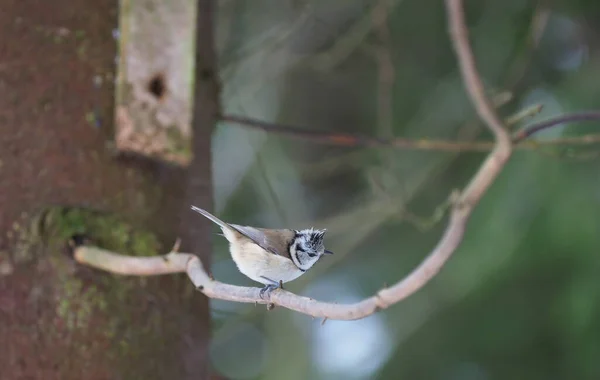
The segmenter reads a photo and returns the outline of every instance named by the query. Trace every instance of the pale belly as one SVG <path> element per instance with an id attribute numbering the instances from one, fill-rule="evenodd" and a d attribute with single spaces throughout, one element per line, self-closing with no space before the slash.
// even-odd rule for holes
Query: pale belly
<path id="1" fill-rule="evenodd" d="M 286 258 L 266 252 L 261 248 L 254 244 L 246 244 L 242 251 L 231 247 L 231 255 L 239 270 L 245 275 L 253 280 L 263 284 L 272 284 L 267 278 L 277 283 L 281 281 L 284 283 L 294 280 L 304 273 L 290 260 Z"/>

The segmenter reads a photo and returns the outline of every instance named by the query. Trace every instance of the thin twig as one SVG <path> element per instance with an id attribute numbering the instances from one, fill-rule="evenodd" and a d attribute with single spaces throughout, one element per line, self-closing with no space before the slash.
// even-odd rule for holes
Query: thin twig
<path id="1" fill-rule="evenodd" d="M 378 11 L 376 4 L 371 10 L 367 10 L 363 16 L 347 29 L 346 33 L 335 39 L 333 46 L 326 51 L 318 54 L 309 58 L 309 64 L 316 69 L 322 71 L 329 71 L 347 59 L 356 48 L 362 44 L 371 32 L 374 25 L 372 21 L 373 13 Z M 394 9 L 401 0 L 387 0 L 387 6 L 390 11 Z"/>
<path id="2" fill-rule="evenodd" d="M 507 77 L 505 81 L 508 88 L 514 88 L 523 78 L 524 74 L 525 74 L 543 35 L 545 30 L 551 13 L 547 4 L 543 1 L 539 1 L 533 12 L 527 38 L 525 44 L 522 48 L 525 51 L 518 56 L 511 65 L 511 69 L 507 71 Z"/>
<path id="3" fill-rule="evenodd" d="M 203 267 L 198 257 L 192 254 L 178 253 L 173 252 L 161 257 L 133 257 L 120 255 L 94 247 L 84 246 L 75 248 L 74 257 L 78 262 L 114 273 L 141 276 L 186 272 L 196 288 L 210 298 L 249 303 L 273 304 L 316 317 L 341 320 L 353 320 L 363 318 L 400 301 L 415 293 L 431 280 L 440 270 L 462 241 L 467 222 L 474 208 L 503 168 L 511 154 L 511 139 L 486 98 L 470 49 L 465 28 L 461 0 L 446 0 L 451 35 L 459 61 L 464 82 L 478 114 L 482 117 L 496 138 L 496 145 L 464 191 L 453 197 L 454 201 L 447 228 L 438 244 L 422 263 L 405 278 L 390 287 L 386 287 L 373 296 L 356 303 L 344 305 L 320 302 L 279 289 L 263 300 L 259 295 L 260 288 L 241 287 L 226 284 L 213 280 Z"/>
<path id="4" fill-rule="evenodd" d="M 388 23 L 388 19 L 391 6 L 389 0 L 379 0 L 372 13 L 373 22 L 379 41 L 378 45 L 373 48 L 373 52 L 378 64 L 378 69 L 377 110 L 377 117 L 380 131 L 383 135 L 388 137 L 393 135 L 393 107 L 395 78 L 396 74 L 391 52 L 391 38 Z"/>
<path id="5" fill-rule="evenodd" d="M 510 116 L 505 119 L 505 125 L 509 128 L 518 124 L 523 120 L 534 116 L 540 113 L 543 108 L 543 104 L 535 104 L 531 106 L 526 108 L 525 108 Z"/>
<path id="6" fill-rule="evenodd" d="M 231 115 L 222 115 L 221 120 L 226 122 L 233 123 L 275 134 L 298 138 L 311 141 L 320 144 L 351 147 L 391 147 L 405 149 L 457 152 L 484 152 L 489 151 L 494 147 L 494 143 L 490 141 L 461 141 L 426 139 L 417 140 L 404 138 L 396 138 L 388 139 L 357 134 L 322 131 L 300 127 L 267 122 L 246 117 Z M 581 121 L 593 121 L 600 120 L 600 111 L 588 111 L 563 115 L 532 124 L 518 131 L 512 139 L 516 149 L 532 150 L 547 145 L 551 146 L 564 145 L 588 145 L 600 143 L 600 134 L 591 134 L 582 136 L 566 137 L 533 142 L 523 141 L 527 138 L 542 130 L 551 128 L 563 124 Z"/>
<path id="7" fill-rule="evenodd" d="M 542 122 L 536 123 L 517 132 L 513 137 L 513 142 L 517 143 L 543 130 L 551 128 L 561 124 L 583 121 L 593 121 L 600 120 L 600 111 L 588 111 L 590 112 L 585 112 L 562 115 Z M 581 136 L 581 138 L 585 138 L 587 136 Z"/>
<path id="8" fill-rule="evenodd" d="M 221 120 L 227 122 L 234 123 L 262 130 L 266 132 L 299 138 L 322 144 L 353 147 L 391 147 L 412 149 L 451 151 L 456 151 L 469 150 L 473 147 L 473 143 L 469 142 L 434 140 L 422 139 L 424 140 L 414 140 L 403 138 L 398 138 L 388 139 L 363 135 L 347 133 L 328 132 L 287 125 L 272 123 L 241 116 L 229 115 L 222 115 Z M 484 151 L 489 150 L 491 144 L 485 141 L 483 146 L 478 146 L 473 150 Z"/>

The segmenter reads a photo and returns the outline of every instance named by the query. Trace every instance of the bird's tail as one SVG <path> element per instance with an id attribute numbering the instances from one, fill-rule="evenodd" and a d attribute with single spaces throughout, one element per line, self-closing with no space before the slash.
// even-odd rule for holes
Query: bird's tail
<path id="1" fill-rule="evenodd" d="M 221 227 L 224 231 L 228 231 L 232 230 L 232 227 L 227 223 L 221 220 L 207 211 L 198 207 L 191 205 L 191 209 L 201 214 L 213 222 Z"/>

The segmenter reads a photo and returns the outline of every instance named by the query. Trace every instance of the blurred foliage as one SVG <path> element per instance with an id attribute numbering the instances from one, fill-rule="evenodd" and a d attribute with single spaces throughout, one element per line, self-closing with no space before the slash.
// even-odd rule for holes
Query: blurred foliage
<path id="1" fill-rule="evenodd" d="M 267 313 L 265 308 L 213 301 L 214 335 L 211 352 L 214 369 L 231 378 L 258 379 L 505 379 L 600 379 L 600 289 L 598 285 L 600 208 L 597 148 L 591 147 L 568 151 L 557 147 L 517 153 L 472 216 L 464 242 L 444 270 L 425 288 L 407 300 L 361 322 L 315 321 L 281 308 Z M 241 2 L 232 0 L 219 2 L 218 39 L 225 111 L 276 122 L 334 131 L 357 132 L 374 136 L 473 140 L 491 138 L 475 116 L 460 79 L 447 33 L 445 10 L 441 1 L 298 0 Z M 323 300 L 349 303 L 371 294 L 384 285 L 396 282 L 416 266 L 437 242 L 445 225 L 445 219 L 425 230 L 414 224 L 414 216 L 431 216 L 454 189 L 463 187 L 478 167 L 485 154 L 329 147 L 222 124 L 213 136 L 216 210 L 226 220 L 252 225 L 302 227 L 308 225 L 328 228 L 326 245 L 337 254 L 318 263 L 312 271 L 287 286 L 293 291 Z M 555 115 L 599 107 L 598 1 L 512 1 L 466 1 L 470 36 L 477 62 L 490 94 L 511 90 L 514 99 L 498 111 L 504 117 L 538 102 L 545 108 L 534 120 L 542 120 Z M 215 276 L 230 283 L 253 285 L 235 269 L 223 238 L 215 238 Z M 597 132 L 598 123 L 566 125 L 540 134 L 537 139 Z M 388 53 L 393 75 L 381 74 L 390 66 L 383 53 Z M 585 152 L 589 158 L 573 160 Z"/>

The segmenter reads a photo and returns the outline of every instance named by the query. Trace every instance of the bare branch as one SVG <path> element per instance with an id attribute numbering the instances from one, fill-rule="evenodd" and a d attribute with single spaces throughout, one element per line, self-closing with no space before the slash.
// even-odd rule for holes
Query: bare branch
<path id="1" fill-rule="evenodd" d="M 496 142 L 496 146 L 482 165 L 480 169 L 464 191 L 460 201 L 467 202 L 466 208 L 470 208 L 479 201 L 510 157 L 512 149 L 510 137 L 485 94 L 485 89 L 477 71 L 473 55 L 469 43 L 467 31 L 462 4 L 462 0 L 446 0 L 447 11 L 451 38 L 458 57 L 459 65 L 466 88 L 479 115 L 494 135 Z"/>
<path id="2" fill-rule="evenodd" d="M 231 115 L 222 115 L 221 120 L 227 122 L 234 123 L 262 130 L 266 132 L 280 134 L 287 136 L 295 137 L 321 144 L 355 147 L 391 147 L 411 149 L 448 151 L 462 151 L 467 150 L 486 151 L 490 150 L 491 144 L 487 142 L 479 143 L 453 141 L 435 140 L 414 140 L 402 138 L 398 138 L 388 139 L 348 133 L 329 132 L 267 122 L 246 117 Z"/>
<path id="3" fill-rule="evenodd" d="M 461 0 L 446 0 L 451 34 L 466 87 L 478 113 L 496 137 L 496 145 L 465 190 L 453 196 L 453 206 L 449 220 L 449 224 L 439 243 L 424 261 L 405 278 L 392 286 L 381 290 L 375 295 L 357 303 L 344 305 L 320 302 L 279 289 L 263 300 L 259 295 L 260 288 L 240 287 L 226 284 L 216 281 L 206 272 L 197 256 L 190 254 L 172 252 L 162 257 L 133 257 L 120 255 L 94 247 L 83 246 L 75 248 L 74 257 L 78 262 L 114 273 L 143 276 L 186 272 L 196 288 L 210 298 L 249 303 L 273 304 L 316 317 L 341 320 L 353 320 L 363 318 L 400 301 L 415 293 L 437 274 L 462 241 L 467 222 L 474 208 L 504 166 L 511 154 L 511 138 L 499 120 L 485 95 L 483 86 L 479 78 L 467 38 Z"/>
<path id="4" fill-rule="evenodd" d="M 374 313 L 378 306 L 384 308 L 377 297 L 371 297 L 358 303 L 345 305 L 321 302 L 305 297 L 299 296 L 281 289 L 271 293 L 270 299 L 262 299 L 259 295 L 260 288 L 234 286 L 211 279 L 203 267 L 198 257 L 192 254 L 180 253 L 173 252 L 163 256 L 153 257 L 138 257 L 121 255 L 95 247 L 82 246 L 75 249 L 74 256 L 77 261 L 83 264 L 117 274 L 142 276 L 171 274 L 176 273 L 186 273 L 196 288 L 207 296 L 211 298 L 244 303 L 274 304 L 312 316 L 340 320 L 353 320 L 363 318 Z"/>
<path id="5" fill-rule="evenodd" d="M 377 117 L 380 130 L 384 136 L 393 136 L 393 107 L 395 78 L 396 74 L 391 52 L 391 38 L 388 23 L 388 19 L 391 5 L 389 0 L 379 0 L 372 12 L 373 23 L 378 37 L 379 43 L 372 48 L 375 57 L 378 65 L 378 75 L 379 77 L 377 103 Z"/>
<path id="6" fill-rule="evenodd" d="M 404 138 L 394 138 L 388 139 L 356 134 L 323 131 L 294 126 L 272 123 L 241 116 L 229 115 L 222 115 L 221 120 L 227 122 L 238 124 L 276 134 L 303 139 L 320 144 L 353 147 L 390 147 L 413 150 L 421 150 L 455 152 L 487 152 L 494 148 L 494 143 L 490 141 L 461 141 L 426 139 L 415 140 Z M 593 121 L 600 120 L 600 111 L 588 111 L 563 115 L 530 125 L 518 131 L 513 138 L 515 149 L 528 150 L 534 150 L 541 146 L 578 145 L 590 145 L 600 143 L 600 134 L 592 134 L 562 138 L 551 139 L 529 143 L 525 140 L 543 129 L 548 129 L 562 124 L 583 121 Z M 505 123 L 510 124 L 512 117 L 509 117 Z"/>
<path id="7" fill-rule="evenodd" d="M 513 142 L 518 143 L 540 131 L 551 128 L 561 124 L 582 121 L 593 121 L 600 120 L 600 111 L 591 111 L 587 112 L 576 113 L 564 115 L 549 119 L 529 126 L 517 132 L 513 137 Z"/>

